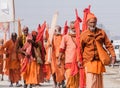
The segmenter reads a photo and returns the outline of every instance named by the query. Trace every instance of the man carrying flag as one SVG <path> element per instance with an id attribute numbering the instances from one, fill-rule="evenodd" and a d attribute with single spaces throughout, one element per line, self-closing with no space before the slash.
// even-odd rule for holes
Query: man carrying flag
<path id="1" fill-rule="evenodd" d="M 64 35 L 62 38 L 61 44 L 60 47 L 60 52 L 59 50 L 60 53 L 58 59 L 58 66 L 60 66 L 61 62 L 62 58 L 61 60 L 63 54 L 65 54 L 65 69 L 66 83 L 66 87 L 69 88 L 78 88 L 79 86 L 79 75 L 78 70 L 77 70 L 75 75 L 72 74 L 72 69 L 71 69 L 73 64 L 72 64 L 74 60 L 76 64 L 78 60 L 75 61 L 76 57 L 77 57 L 76 54 L 77 47 L 76 44 L 76 31 L 74 25 L 74 21 L 72 21 L 71 20 L 70 25 L 69 29 L 70 27 L 68 34 Z M 75 67 L 78 69 L 78 66 Z"/>
<path id="2" fill-rule="evenodd" d="M 84 11 L 82 12 L 84 12 L 82 25 L 82 32 L 86 30 L 87 28 L 86 19 L 87 21 L 87 16 L 90 12 L 90 6 L 91 8 L 90 4 L 89 7 L 84 9 Z"/>
<path id="3" fill-rule="evenodd" d="M 61 31 L 61 27 L 58 25 L 55 26 L 55 31 L 53 37 L 52 51 L 52 55 L 51 66 L 52 73 L 55 86 L 57 86 L 58 82 L 60 84 L 58 85 L 59 87 L 62 82 L 65 83 L 63 82 L 65 77 L 64 76 L 64 59 L 62 65 L 61 64 L 61 68 L 57 67 L 58 58 L 59 54 L 59 49 L 61 48 L 59 48 L 61 43 L 62 37 Z"/>
<path id="4" fill-rule="evenodd" d="M 90 13 L 87 16 L 86 23 L 87 21 L 86 25 L 87 23 L 87 28 L 83 33 L 82 31 L 80 41 L 82 54 L 83 58 L 83 61 L 85 69 L 86 75 L 86 88 L 103 88 L 103 80 L 102 73 L 105 72 L 105 66 L 101 61 L 100 59 L 98 50 L 96 40 L 101 46 L 105 45 L 106 50 L 110 53 L 111 57 L 111 63 L 114 64 L 116 60 L 116 56 L 114 50 L 114 49 L 105 32 L 105 31 L 96 27 L 97 21 L 97 19 L 94 14 Z"/>

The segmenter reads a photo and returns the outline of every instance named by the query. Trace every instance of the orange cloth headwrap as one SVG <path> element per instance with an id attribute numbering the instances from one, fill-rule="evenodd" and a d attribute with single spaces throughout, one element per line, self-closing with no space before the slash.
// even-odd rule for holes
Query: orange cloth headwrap
<path id="1" fill-rule="evenodd" d="M 88 22 L 88 20 L 93 18 L 97 19 L 95 15 L 92 13 L 88 13 L 86 22 Z"/>
<path id="2" fill-rule="evenodd" d="M 36 31 L 32 31 L 32 35 L 37 35 L 37 32 Z"/>

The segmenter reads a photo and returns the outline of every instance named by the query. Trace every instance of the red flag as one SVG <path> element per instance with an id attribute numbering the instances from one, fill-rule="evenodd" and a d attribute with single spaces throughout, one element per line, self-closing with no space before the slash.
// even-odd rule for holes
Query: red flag
<path id="1" fill-rule="evenodd" d="M 43 34 L 46 27 L 46 22 L 44 22 L 40 28 L 40 24 L 39 23 L 38 27 L 37 31 L 38 29 L 38 34 L 36 40 L 36 42 L 40 41 L 43 37 Z"/>
<path id="2" fill-rule="evenodd" d="M 76 39 L 77 51 L 76 49 L 77 57 L 76 54 L 72 63 L 71 72 L 72 77 L 73 76 L 77 74 L 79 72 L 78 69 L 76 61 L 79 59 L 80 55 L 79 56 L 80 52 L 80 46 L 79 48 L 80 42 L 80 22 L 82 22 L 82 21 L 78 15 L 77 9 L 75 9 L 76 17 L 75 23 L 74 24 L 76 31 Z"/>
<path id="3" fill-rule="evenodd" d="M 77 52 L 77 60 L 78 60 L 82 63 L 83 62 L 82 55 L 80 49 L 81 45 L 80 47 L 80 24 L 82 21 L 78 15 L 77 9 L 75 10 L 76 14 L 76 18 L 75 22 L 74 26 L 75 24 L 76 34 L 76 38 Z M 80 74 L 80 79 L 79 80 L 80 84 L 79 82 L 80 88 L 84 88 L 85 86 L 85 82 L 84 77 L 85 77 L 84 73 L 85 75 L 84 68 L 80 68 L 80 72 L 79 70 Z"/>
<path id="4" fill-rule="evenodd" d="M 79 61 L 82 61 L 82 58 L 81 58 L 80 51 L 80 24 L 82 21 L 78 15 L 77 9 L 75 10 L 76 14 L 76 18 L 74 26 L 75 26 L 76 32 L 76 37 L 77 49 L 77 60 L 80 59 L 81 59 L 81 60 Z"/>
<path id="5" fill-rule="evenodd" d="M 42 45 L 42 55 L 41 53 L 42 57 L 41 55 L 42 58 L 41 58 L 44 62 L 45 56 L 45 50 L 43 42 L 43 37 L 44 31 L 46 27 L 46 23 L 45 21 L 42 25 L 41 27 L 39 23 L 38 27 L 37 31 L 38 29 L 38 34 L 36 40 L 36 42 L 41 41 Z"/>
<path id="6" fill-rule="evenodd" d="M 39 32 L 41 28 L 41 25 L 39 23 L 37 30 Z"/>
<path id="7" fill-rule="evenodd" d="M 90 4 L 89 7 L 84 9 L 83 13 L 84 12 L 83 22 L 82 27 L 82 31 L 84 31 L 88 28 L 87 27 L 86 21 L 88 13 L 90 13 L 90 6 L 91 8 Z"/>
<path id="8" fill-rule="evenodd" d="M 67 22 L 66 20 L 64 27 L 63 35 L 66 35 L 68 31 L 69 26 L 68 28 L 67 23 Z"/>

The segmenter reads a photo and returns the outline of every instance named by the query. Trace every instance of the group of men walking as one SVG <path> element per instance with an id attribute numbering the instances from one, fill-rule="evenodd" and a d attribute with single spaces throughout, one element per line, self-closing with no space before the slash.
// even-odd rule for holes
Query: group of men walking
<path id="1" fill-rule="evenodd" d="M 61 31 L 62 31 L 61 27 L 58 25 L 55 27 L 54 32 L 53 38 L 51 43 L 49 39 L 49 29 L 46 29 L 44 34 L 38 42 L 37 40 L 38 36 L 38 32 L 33 30 L 30 34 L 29 32 L 29 28 L 24 26 L 23 30 L 23 34 L 19 37 L 17 37 L 17 33 L 12 33 L 11 35 L 11 39 L 3 43 L 3 40 L 0 40 L 0 73 L 3 74 L 3 66 L 6 73 L 9 77 L 10 83 L 10 87 L 12 87 L 15 82 L 17 87 L 22 86 L 18 83 L 21 79 L 21 77 L 24 81 L 24 88 L 30 87 L 31 88 L 34 86 L 41 86 L 40 82 L 41 83 L 45 82 L 49 82 L 49 81 L 51 77 L 51 74 L 54 82 L 54 88 L 103 88 L 103 80 L 102 73 L 105 72 L 105 65 L 101 62 L 96 44 L 96 40 L 103 46 L 104 44 L 111 57 L 111 63 L 114 64 L 116 60 L 116 56 L 113 47 L 104 30 L 101 29 L 96 27 L 97 21 L 97 19 L 94 14 L 91 13 L 90 12 L 86 22 L 87 26 L 87 28 L 84 32 L 80 32 L 80 37 L 79 44 L 81 53 L 82 61 L 78 58 L 77 49 L 78 46 L 76 42 L 76 36 L 75 21 L 71 21 L 67 33 L 63 35 Z M 81 69 L 84 69 L 84 75 L 82 75 L 84 79 L 82 80 L 81 79 Z M 50 54 L 50 61 L 48 57 L 49 55 L 49 51 L 50 47 L 52 50 Z M 81 85 L 81 81 L 84 81 L 83 82 L 83 87 L 79 86 Z M 5 61 L 4 66 L 3 64 L 3 58 Z"/>

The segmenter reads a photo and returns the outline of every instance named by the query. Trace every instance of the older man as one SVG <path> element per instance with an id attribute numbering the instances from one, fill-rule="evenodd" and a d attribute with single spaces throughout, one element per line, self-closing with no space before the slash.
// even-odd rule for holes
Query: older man
<path id="1" fill-rule="evenodd" d="M 18 39 L 18 43 L 19 41 L 18 45 L 19 43 L 18 48 L 22 48 L 25 42 L 26 42 L 26 38 L 29 34 L 28 31 L 29 33 L 29 29 L 26 25 L 23 29 L 23 33 Z"/>
<path id="2" fill-rule="evenodd" d="M 63 36 L 62 39 L 60 47 L 60 51 L 59 58 L 58 57 L 59 61 L 58 65 L 62 64 L 60 62 L 63 60 L 61 58 L 64 53 L 65 55 L 65 68 L 66 72 L 65 70 L 66 82 L 67 83 L 66 86 L 68 88 L 78 88 L 79 86 L 79 74 L 78 73 L 74 76 L 72 76 L 72 70 L 71 72 L 72 63 L 76 57 L 76 48 L 77 50 L 76 41 L 76 32 L 74 26 L 74 21 L 72 21 L 71 23 L 70 21 L 70 26 L 69 33 Z M 77 61 L 76 62 L 77 64 Z"/>
<path id="3" fill-rule="evenodd" d="M 97 48 L 96 43 L 97 40 L 102 46 L 105 45 L 106 49 L 107 50 L 108 50 L 111 56 L 111 61 L 112 59 L 111 63 L 114 64 L 116 60 L 116 57 L 113 47 L 106 34 L 105 31 L 96 27 L 97 21 L 97 19 L 94 14 L 90 13 L 89 13 L 87 17 L 87 27 L 86 31 L 84 31 L 81 35 L 81 40 L 80 40 L 82 52 L 84 64 L 86 72 L 86 88 L 103 88 L 103 82 L 102 73 L 105 72 L 105 67 L 102 63 L 99 57 Z"/>
<path id="4" fill-rule="evenodd" d="M 21 63 L 21 68 L 23 68 L 24 58 L 25 56 L 22 52 L 21 54 L 21 50 L 24 45 L 26 41 L 26 37 L 30 35 L 29 32 L 29 28 L 26 26 L 24 26 L 22 32 L 23 30 L 23 34 L 19 37 L 18 38 L 17 48 L 19 52 L 18 57 L 20 59 Z M 23 77 L 23 81 L 25 78 L 25 76 L 23 76 L 23 73 L 21 73 Z M 24 82 L 25 84 L 25 81 Z"/>
<path id="5" fill-rule="evenodd" d="M 58 24 L 55 28 L 55 32 L 53 38 L 53 42 L 52 51 L 53 49 L 52 54 L 52 61 L 51 66 L 53 78 L 55 86 L 57 86 L 57 83 L 61 84 L 63 81 L 63 85 L 64 84 L 63 80 L 64 82 L 64 68 L 63 64 L 60 69 L 59 67 L 58 69 L 57 64 L 58 59 L 60 46 L 62 38 L 61 29 L 61 28 Z M 60 86 L 59 84 L 58 86 Z"/>

